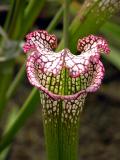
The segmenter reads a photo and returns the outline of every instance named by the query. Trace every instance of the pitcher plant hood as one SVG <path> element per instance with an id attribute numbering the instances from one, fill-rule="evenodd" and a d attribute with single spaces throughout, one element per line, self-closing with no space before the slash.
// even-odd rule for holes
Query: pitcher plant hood
<path id="1" fill-rule="evenodd" d="M 65 100 L 69 100 L 78 98 L 81 94 L 91 92 L 95 92 L 100 86 L 102 80 L 104 76 L 104 66 L 100 60 L 100 56 L 102 52 L 108 54 L 110 50 L 108 46 L 107 41 L 101 37 L 90 35 L 87 37 L 78 40 L 77 48 L 79 55 L 72 54 L 70 50 L 66 48 L 58 52 L 53 51 L 57 45 L 57 40 L 55 35 L 51 35 L 47 33 L 47 31 L 42 30 L 38 30 L 28 34 L 26 37 L 26 42 L 23 48 L 25 53 L 27 53 L 27 61 L 26 66 L 28 79 L 31 84 L 39 89 L 55 100 L 60 99 Z"/>

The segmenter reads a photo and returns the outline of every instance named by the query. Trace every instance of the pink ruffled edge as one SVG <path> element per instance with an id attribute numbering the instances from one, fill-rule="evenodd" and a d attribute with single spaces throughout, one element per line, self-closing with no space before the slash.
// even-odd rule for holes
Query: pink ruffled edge
<path id="1" fill-rule="evenodd" d="M 103 79 L 104 75 L 104 67 L 100 60 L 99 61 L 100 56 L 99 53 L 104 51 L 107 55 L 110 50 L 109 50 L 107 42 L 102 38 L 100 37 L 98 37 L 99 41 L 98 42 L 100 42 L 98 45 L 94 45 L 94 41 L 96 44 L 97 42 L 97 37 L 92 35 L 89 36 L 78 41 L 78 47 L 77 47 L 79 51 L 81 51 L 84 56 L 84 53 L 79 49 L 81 44 L 82 44 L 83 42 L 85 48 L 85 41 L 88 43 L 88 39 L 94 38 L 93 39 L 92 43 L 91 48 L 87 48 L 86 46 L 86 50 L 84 47 L 83 51 L 87 53 L 88 50 L 95 48 L 97 52 L 97 54 L 91 54 L 91 56 L 87 56 L 90 58 L 88 59 L 89 63 L 87 64 L 91 63 L 91 62 L 96 64 L 96 74 L 94 76 L 90 86 L 83 90 L 75 94 L 71 95 L 58 95 L 53 93 L 46 88 L 39 84 L 35 78 L 34 74 L 30 74 L 30 69 L 28 73 L 28 68 L 31 67 L 30 61 L 33 65 L 34 60 L 36 59 L 34 53 L 35 55 L 35 52 L 31 53 L 32 54 L 28 56 L 27 63 L 26 68 L 27 66 L 27 75 L 29 80 L 31 84 L 44 92 L 52 98 L 55 99 L 69 100 L 78 98 L 81 94 L 90 92 L 94 92 L 100 87 L 102 79 Z M 28 39 L 30 39 L 32 37 L 33 33 L 31 33 L 26 37 L 28 38 L 26 44 L 25 42 L 24 49 L 26 53 L 32 49 L 30 47 L 28 51 L 26 48 L 27 45 L 28 47 Z M 55 43 L 56 45 L 56 41 L 55 39 Z M 102 41 L 101 43 L 100 41 L 100 40 Z M 46 30 L 45 33 L 46 35 Z M 32 57 L 33 59 L 30 58 Z M 41 51 L 42 53 L 42 50 Z"/>
<path id="2" fill-rule="evenodd" d="M 102 79 L 103 79 L 104 75 L 104 67 L 102 63 L 101 64 L 100 60 L 97 60 L 97 64 L 96 68 L 97 68 L 96 74 L 93 79 L 90 86 L 86 88 L 86 89 L 79 92 L 75 94 L 71 95 L 58 95 L 53 93 L 46 88 L 41 85 L 34 77 L 34 74 L 30 74 L 32 73 L 32 71 L 29 75 L 28 68 L 30 64 L 28 65 L 26 65 L 27 71 L 27 76 L 29 80 L 29 81 L 31 84 L 32 85 L 36 87 L 40 90 L 41 90 L 51 97 L 52 98 L 56 100 L 58 99 L 62 99 L 63 101 L 63 99 L 67 100 L 74 99 L 78 98 L 81 94 L 90 92 L 94 92 L 100 87 Z M 94 57 L 92 58 L 94 59 L 90 58 L 90 60 L 91 62 L 96 63 L 96 61 Z M 30 56 L 28 59 L 29 61 Z"/>
<path id="3" fill-rule="evenodd" d="M 57 40 L 55 35 L 52 35 L 48 34 L 48 32 L 44 30 L 37 30 L 35 31 L 34 31 L 26 35 L 26 41 L 23 47 L 24 52 L 27 53 L 37 49 L 44 49 L 51 50 L 55 48 L 56 48 L 57 44 Z"/>

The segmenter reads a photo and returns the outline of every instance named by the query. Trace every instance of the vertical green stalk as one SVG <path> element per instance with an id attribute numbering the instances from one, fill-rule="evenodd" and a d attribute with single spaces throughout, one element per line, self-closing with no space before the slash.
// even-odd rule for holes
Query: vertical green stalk
<path id="1" fill-rule="evenodd" d="M 11 126 L 2 138 L 0 144 L 0 153 L 10 144 L 17 133 L 21 128 L 26 121 L 36 108 L 39 101 L 39 92 L 38 94 L 37 89 L 34 88 L 24 104 L 21 108 L 17 116 L 17 120 L 15 120 Z M 25 70 L 25 64 L 21 69 L 19 73 L 17 75 L 15 79 L 12 83 L 10 87 L 9 87 L 6 95 L 7 101 L 15 92 L 16 87 L 17 87 L 22 79 L 23 79 Z M 51 22 L 47 29 L 50 32 L 55 28 L 62 16 L 63 11 L 63 7 L 61 7 L 59 11 L 58 11 L 56 15 Z"/>
<path id="2" fill-rule="evenodd" d="M 64 34 L 63 32 L 64 42 L 64 47 L 67 48 L 68 46 L 68 37 L 69 39 L 68 35 L 69 21 L 69 0 L 64 0 L 64 11 L 63 24 L 63 30 Z"/>
<path id="3" fill-rule="evenodd" d="M 33 22 L 41 10 L 45 2 L 45 0 L 37 1 L 31 0 L 28 4 L 28 8 L 26 5 L 26 1 L 17 0 L 11 0 L 11 7 L 9 12 L 8 13 L 6 21 L 4 26 L 4 30 L 6 31 L 9 38 L 12 39 L 16 40 L 21 39 L 31 26 Z M 16 80 L 15 85 L 12 85 L 10 88 L 10 92 L 6 95 L 8 88 L 12 79 L 12 75 L 14 66 L 14 59 L 3 62 L 0 62 L 0 118 L 2 115 L 2 113 L 5 107 L 6 102 L 7 102 L 16 86 L 17 82 Z M 4 41 L 4 43 L 7 43 L 1 37 L 1 45 Z M 6 50 L 3 49 L 3 54 L 6 56 L 5 54 Z M 11 46 L 11 48 L 16 48 L 13 46 Z M 26 26 L 25 27 L 21 27 L 21 24 L 22 24 L 22 26 Z M 22 72 L 19 74 L 23 75 Z M 23 28 L 27 29 L 25 30 L 23 30 Z M 21 77 L 19 76 L 17 80 Z M 24 20 L 25 25 L 23 23 Z"/>
<path id="4" fill-rule="evenodd" d="M 69 46 L 69 30 L 68 32 L 69 26 L 69 0 L 64 0 L 64 10 L 63 25 L 63 30 L 64 44 L 64 48 L 68 48 Z M 65 94 L 67 94 L 67 89 L 68 91 L 67 86 L 68 86 L 67 83 L 67 71 L 65 68 L 63 75 L 64 73 L 64 83 L 63 81 L 64 85 L 64 89 L 63 87 L 64 93 Z"/>
<path id="5" fill-rule="evenodd" d="M 53 30 L 55 30 L 53 29 L 57 26 L 56 25 L 60 20 L 62 16 L 63 11 L 63 7 L 61 7 L 56 14 L 53 19 L 50 23 L 48 27 L 47 26 L 47 31 L 50 32 Z"/>
<path id="6" fill-rule="evenodd" d="M 6 98 L 5 94 L 7 90 L 12 79 L 13 69 L 12 70 L 13 64 L 13 60 L 8 60 L 10 61 L 0 62 L 0 69 L 1 67 L 0 72 L 0 118 L 3 112 L 4 108 L 4 107 L 6 103 Z"/>
<path id="7" fill-rule="evenodd" d="M 65 101 L 56 101 L 48 97 L 43 94 L 41 94 L 41 102 L 43 105 L 43 115 L 44 125 L 44 129 L 46 144 L 47 156 L 47 160 L 77 160 L 77 156 L 78 140 L 78 134 L 79 118 L 76 119 L 78 120 L 75 120 L 77 116 L 73 116 L 73 114 L 68 112 L 65 107 Z"/>
<path id="8" fill-rule="evenodd" d="M 8 100 L 12 97 L 18 86 L 20 81 L 22 81 L 23 78 L 25 74 L 25 63 L 24 63 L 16 76 L 14 80 L 9 87 L 6 94 L 6 99 Z"/>
<path id="9" fill-rule="evenodd" d="M 21 81 L 23 80 L 25 73 L 25 62 L 21 68 L 13 81 L 9 87 L 7 92 L 6 95 L 7 100 L 9 100 L 16 90 L 16 89 Z M 58 23 L 62 16 L 63 11 L 63 7 L 61 7 L 58 11 L 53 19 L 50 23 L 46 30 L 49 32 L 52 32 Z"/>
<path id="10" fill-rule="evenodd" d="M 64 100 L 55 100 L 51 98 L 43 93 L 39 93 L 41 94 L 41 103 L 43 107 L 43 115 L 44 129 L 46 145 L 47 155 L 47 159 L 50 160 L 77 160 L 78 137 L 79 120 L 79 116 L 73 116 L 75 115 L 71 112 L 72 104 L 71 100 L 69 100 L 70 105 L 69 107 L 71 108 L 66 108 L 68 102 Z M 69 20 L 68 22 L 69 17 L 68 12 L 69 14 L 69 2 L 70 1 L 66 0 L 64 2 L 64 20 L 63 18 L 64 26 L 64 31 L 63 35 L 64 39 L 64 47 L 68 49 L 68 42 L 69 36 L 68 38 L 69 32 L 68 34 Z M 62 81 L 63 85 L 62 92 L 59 85 L 59 90 L 63 95 L 67 95 L 68 91 L 68 87 L 67 89 L 68 83 L 68 74 L 67 69 L 63 70 L 61 74 L 60 81 Z M 73 105 L 74 103 L 74 99 L 73 101 Z"/>

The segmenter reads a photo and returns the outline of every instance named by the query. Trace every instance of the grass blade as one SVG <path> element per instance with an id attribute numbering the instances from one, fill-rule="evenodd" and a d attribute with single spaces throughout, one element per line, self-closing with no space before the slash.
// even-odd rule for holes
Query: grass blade
<path id="1" fill-rule="evenodd" d="M 40 96 L 39 98 L 39 92 L 36 91 L 36 89 L 33 89 L 29 97 L 25 102 L 22 108 L 19 112 L 15 120 L 11 125 L 7 131 L 6 131 L 1 140 L 0 147 L 0 152 L 10 144 L 18 130 L 23 126 L 23 124 L 28 118 L 36 109 L 38 105 L 39 100 Z"/>
<path id="2" fill-rule="evenodd" d="M 76 43 L 79 37 L 81 37 L 91 33 L 94 33 L 99 30 L 100 26 L 104 24 L 107 19 L 119 9 L 119 5 L 115 5 L 117 6 L 114 12 L 109 12 L 108 10 L 104 12 L 101 9 L 97 16 L 96 14 L 95 16 L 96 11 L 98 10 L 99 4 L 102 1 L 98 0 L 96 1 L 88 0 L 87 0 L 83 6 L 81 11 L 81 15 L 77 15 L 70 27 L 69 34 L 70 32 L 70 47 L 71 51 L 75 51 L 76 49 L 75 50 Z M 36 89 L 33 89 L 33 90 L 29 97 L 23 106 L 16 121 L 14 123 L 9 130 L 4 136 L 1 141 L 0 146 L 0 151 L 2 151 L 7 145 L 11 143 L 11 141 L 14 137 L 16 133 L 21 127 L 31 113 L 31 107 L 33 111 L 33 107 L 31 104 L 37 103 L 39 100 L 38 91 L 37 93 Z M 61 49 L 63 46 L 63 41 L 62 41 L 59 46 L 58 49 Z M 99 22 L 97 23 L 96 23 L 98 18 L 99 18 Z M 116 0 L 116 4 L 118 1 Z M 88 3 L 89 1 L 89 5 L 88 7 Z M 27 117 L 26 115 L 27 113 Z"/>

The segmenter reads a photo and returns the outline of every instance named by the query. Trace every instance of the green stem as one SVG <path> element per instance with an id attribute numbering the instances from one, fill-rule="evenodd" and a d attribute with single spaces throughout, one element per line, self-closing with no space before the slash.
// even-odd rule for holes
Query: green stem
<path id="1" fill-rule="evenodd" d="M 73 113 L 68 114 L 66 108 L 66 103 L 64 100 L 58 101 L 53 100 L 41 93 L 41 101 L 43 108 L 43 113 L 44 129 L 46 144 L 47 156 L 48 160 L 77 160 L 78 136 L 79 122 L 79 117 L 77 120 L 75 125 L 74 121 L 75 123 L 75 117 L 71 114 Z M 68 24 L 69 26 L 68 19 L 69 18 L 68 15 L 69 5 L 68 0 L 65 0 L 64 3 L 64 47 L 67 48 L 68 46 Z M 65 71 L 64 69 L 62 73 L 64 78 L 62 80 L 64 85 L 62 89 L 62 93 L 63 95 L 67 94 L 68 90 L 67 86 L 68 86 L 67 82 L 68 76 L 68 74 L 66 70 Z M 66 49 L 65 52 L 67 51 Z M 73 106 L 68 106 L 71 107 Z"/>
<path id="2" fill-rule="evenodd" d="M 12 61 L 0 62 L 0 69 L 1 67 L 0 74 L 0 118 L 3 112 L 4 108 L 4 107 L 6 103 L 6 97 L 5 95 L 9 85 L 12 79 L 13 69 L 12 70 L 13 65 L 13 61 L 11 60 Z"/>
<path id="3" fill-rule="evenodd" d="M 25 62 L 23 65 L 16 76 L 14 80 L 11 84 L 9 88 L 8 89 L 7 94 L 6 95 L 8 101 L 14 93 L 16 89 L 19 84 L 23 79 L 25 74 Z M 63 7 L 61 7 L 56 14 L 56 15 L 51 22 L 47 28 L 48 33 L 49 32 L 53 31 L 56 26 L 57 25 L 59 21 L 62 16 L 63 11 Z"/>
<path id="4" fill-rule="evenodd" d="M 32 113 L 36 108 L 37 106 L 38 101 L 39 103 L 39 94 L 36 88 L 33 88 L 33 89 L 23 105 L 20 110 L 18 114 L 16 119 L 8 130 L 2 138 L 0 142 L 0 152 L 4 151 L 2 150 L 4 149 L 10 144 L 17 133 L 21 128 Z M 14 93 L 16 88 L 22 79 L 24 75 L 25 71 L 25 65 L 23 65 L 23 66 L 14 81 L 15 81 L 15 85 L 14 82 L 12 83 L 10 88 L 8 88 L 7 97 L 7 101 Z M 52 31 L 57 24 L 59 20 L 62 15 L 62 12 L 59 11 L 61 10 L 61 9 L 57 12 L 60 12 L 61 13 L 60 15 L 59 13 L 59 17 L 57 13 L 53 20 L 50 22 L 53 24 L 49 26 L 52 26 L 47 28 L 47 29 L 50 33 Z M 8 80 L 10 79 L 8 78 L 7 78 Z M 57 17 L 56 19 L 56 15 L 57 16 Z"/>
<path id="5" fill-rule="evenodd" d="M 24 104 L 18 113 L 15 120 L 12 123 L 5 133 L 1 139 L 0 144 L 0 153 L 10 144 L 13 139 L 15 135 L 18 131 L 23 125 L 24 123 L 28 118 L 36 109 L 38 105 L 39 99 L 39 92 L 38 94 L 37 89 L 34 88 L 28 98 L 25 102 Z"/>
<path id="6" fill-rule="evenodd" d="M 10 1 L 12 2 L 10 11 L 8 13 L 7 19 L 5 23 L 5 26 L 4 27 L 7 33 L 8 33 L 8 37 L 12 39 L 16 39 L 18 34 L 19 34 L 19 32 L 21 28 L 23 17 L 24 14 L 23 14 L 25 7 L 25 1 L 17 0 L 17 1 L 15 0 Z"/>
<path id="7" fill-rule="evenodd" d="M 64 107 L 65 106 L 65 102 L 64 101 L 60 101 L 58 102 L 46 97 L 45 95 L 41 94 L 41 102 L 43 106 L 43 112 L 44 128 L 46 144 L 47 155 L 47 159 L 50 160 L 77 160 L 78 154 L 78 149 L 77 151 L 78 145 L 78 140 L 79 118 L 77 119 L 76 124 L 74 123 L 76 117 L 72 115 L 72 113 L 68 114 Z M 54 103 L 58 103 L 57 104 L 55 107 Z M 51 104 L 49 102 L 50 100 Z"/>
<path id="8" fill-rule="evenodd" d="M 62 16 L 63 12 L 63 7 L 61 7 L 56 14 L 53 20 L 52 20 L 47 28 L 47 31 L 50 32 L 53 30 L 55 30 L 53 29 L 57 26 L 56 25 L 60 20 Z"/>
<path id="9" fill-rule="evenodd" d="M 16 118 L 18 110 L 18 106 L 15 105 L 12 109 L 12 111 L 7 115 L 8 117 L 6 124 L 4 128 L 4 135 L 5 133 L 9 128 L 13 122 Z M 9 146 L 4 149 L 6 150 L 3 150 L 0 154 L 0 160 L 4 160 L 8 158 L 7 157 L 10 151 L 11 147 L 12 146 Z"/>
<path id="10" fill-rule="evenodd" d="M 46 0 L 29 0 L 28 3 L 27 7 L 24 9 L 24 15 L 22 25 L 23 26 L 25 27 L 21 27 L 20 33 L 19 35 L 19 39 L 22 39 L 28 31 L 29 31 L 35 20 L 40 13 L 42 9 L 46 2 Z"/>
<path id="11" fill-rule="evenodd" d="M 16 76 L 13 82 L 13 84 L 12 82 L 6 94 L 7 101 L 8 100 L 11 98 L 19 84 L 19 82 L 21 82 L 25 74 L 25 62 Z"/>
<path id="12" fill-rule="evenodd" d="M 7 33 L 8 37 L 11 39 L 20 39 L 19 34 L 21 34 L 21 27 L 22 22 L 24 14 L 24 11 L 26 3 L 25 1 L 17 0 L 11 0 L 11 8 L 9 12 L 5 23 L 4 28 Z M 10 84 L 12 77 L 12 75 L 14 67 L 14 60 L 9 61 L 1 62 L 0 63 L 0 96 L 0 118 L 2 115 L 2 113 L 5 107 L 5 105 L 8 99 L 6 97 L 6 93 Z M 34 11 L 34 19 L 33 16 L 32 15 L 32 20 L 34 20 L 35 17 L 36 19 L 35 15 L 36 11 L 35 13 Z M 11 96 L 11 89 L 9 93 L 8 91 L 8 97 Z M 1 42 L 3 43 L 4 39 L 1 38 Z M 41 6 L 37 5 L 37 7 L 41 7 L 42 8 Z M 12 85 L 13 89 L 15 85 Z M 29 22 L 31 19 L 31 18 L 29 18 Z M 3 55 L 4 53 L 6 51 L 3 51 Z M 22 27 L 22 28 L 26 28 L 27 27 Z M 25 24 L 27 24 L 26 22 L 25 20 Z M 40 0 L 39 4 L 41 2 Z M 41 10 L 37 9 L 39 10 L 38 12 Z M 37 13 L 36 17 L 38 15 Z M 32 12 L 33 14 L 33 9 Z M 34 4 L 33 2 L 32 4 Z M 32 5 L 31 6 L 32 8 Z M 30 25 L 29 26 L 30 28 Z"/>
<path id="13" fill-rule="evenodd" d="M 69 39 L 68 35 L 69 21 L 69 0 L 64 0 L 64 20 L 63 18 L 64 27 L 63 25 L 64 29 L 63 27 L 64 33 L 64 47 L 67 48 L 68 46 L 68 37 Z"/>
<path id="14" fill-rule="evenodd" d="M 63 25 L 63 30 L 64 44 L 64 48 L 69 48 L 69 8 L 70 0 L 64 0 L 64 10 Z M 67 80 L 68 76 L 67 78 L 68 73 L 67 75 L 67 71 L 65 68 L 63 75 L 64 73 L 64 83 L 63 81 L 64 85 L 63 90 L 63 94 L 67 95 L 68 91 L 67 85 L 68 87 L 67 83 L 68 81 Z M 65 51 L 66 53 L 66 50 Z"/>

